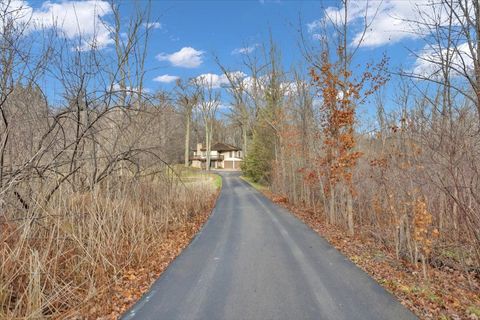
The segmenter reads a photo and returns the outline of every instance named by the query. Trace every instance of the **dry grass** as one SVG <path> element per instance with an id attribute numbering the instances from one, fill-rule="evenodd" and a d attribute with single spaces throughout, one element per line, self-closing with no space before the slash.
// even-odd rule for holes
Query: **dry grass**
<path id="1" fill-rule="evenodd" d="M 90 192 L 80 193 L 67 193 L 59 192 L 47 207 L 37 206 L 29 211 L 31 216 L 14 219 L 5 219 L 0 225 L 0 319 L 70 318 L 88 314 L 96 304 L 95 314 L 100 314 L 103 303 L 108 300 L 107 294 L 115 284 L 122 280 L 126 270 L 140 269 L 144 261 L 151 261 L 152 256 L 161 248 L 162 241 L 168 232 L 181 227 L 200 213 L 208 210 L 216 186 L 209 180 L 196 183 L 193 189 L 177 180 L 163 176 L 138 179 L 123 179 L 113 177 Z"/>

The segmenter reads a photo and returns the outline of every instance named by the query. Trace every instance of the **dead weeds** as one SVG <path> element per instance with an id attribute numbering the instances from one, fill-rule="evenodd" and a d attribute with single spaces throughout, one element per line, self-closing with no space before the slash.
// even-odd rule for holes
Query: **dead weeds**
<path id="1" fill-rule="evenodd" d="M 286 208 L 320 235 L 362 269 L 370 275 L 380 284 L 399 299 L 401 303 L 414 312 L 421 319 L 438 319 L 447 320 L 468 319 L 475 320 L 480 319 L 480 281 L 472 275 L 470 276 L 464 272 L 447 267 L 440 268 L 428 267 L 428 279 L 424 279 L 420 268 L 402 259 L 397 259 L 395 252 L 379 241 L 375 239 L 372 233 L 365 232 L 352 237 L 348 236 L 342 228 L 326 224 L 325 220 L 319 215 L 310 210 L 294 206 L 287 202 L 284 197 L 274 194 L 267 190 L 263 190 L 264 195 L 273 201 Z"/>

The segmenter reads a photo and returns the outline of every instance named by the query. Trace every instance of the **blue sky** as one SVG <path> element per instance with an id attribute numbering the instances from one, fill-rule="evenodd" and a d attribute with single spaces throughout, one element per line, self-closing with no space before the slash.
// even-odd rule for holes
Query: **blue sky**
<path id="1" fill-rule="evenodd" d="M 158 19 L 163 27 L 154 31 L 152 39 L 150 60 L 153 70 L 149 73 L 151 79 L 163 75 L 178 76 L 183 78 L 208 73 L 220 73 L 219 69 L 212 58 L 213 54 L 219 56 L 222 63 L 233 70 L 242 69 L 242 55 L 238 53 L 239 49 L 248 48 L 259 50 L 261 44 L 268 42 L 270 32 L 280 49 L 284 66 L 287 71 L 292 65 L 305 67 L 303 59 L 298 45 L 299 37 L 298 28 L 303 28 L 308 40 L 315 42 L 314 31 L 309 32 L 308 25 L 323 17 L 323 8 L 340 6 L 339 1 L 255 1 L 155 1 L 153 6 L 155 14 L 160 13 Z M 387 42 L 377 46 L 363 48 L 358 52 L 357 61 L 379 60 L 383 53 L 387 53 L 392 59 L 392 68 L 401 63 L 410 65 L 414 63 L 413 57 L 408 58 L 404 45 L 416 45 L 407 39 L 402 42 L 397 42 L 392 44 Z M 184 68 L 173 65 L 167 61 L 159 61 L 155 57 L 160 53 L 172 54 L 186 47 L 202 51 L 202 62 L 197 68 Z M 151 83 L 152 88 L 168 88 L 169 84 L 161 83 Z"/>
<path id="2" fill-rule="evenodd" d="M 213 58 L 214 53 L 230 71 L 245 71 L 242 65 L 242 52 L 260 50 L 261 44 L 268 42 L 270 31 L 281 52 L 283 66 L 288 71 L 293 66 L 306 72 L 308 68 L 303 59 L 298 45 L 299 37 L 298 29 L 303 28 L 307 40 L 315 44 L 320 22 L 327 17 L 332 21 L 342 18 L 341 1 L 313 1 L 259 0 L 243 1 L 158 1 L 152 0 L 152 18 L 156 23 L 152 28 L 146 67 L 145 86 L 152 92 L 161 89 L 168 90 L 174 85 L 174 81 L 177 77 L 186 79 L 209 73 L 217 81 L 222 82 L 221 73 Z M 390 67 L 394 72 L 399 66 L 423 74 L 432 73 L 432 65 L 415 57 L 409 50 L 423 56 L 430 54 L 423 39 L 404 19 L 415 19 L 418 9 L 429 10 L 429 0 L 372 0 L 370 1 L 351 1 L 348 19 L 350 29 L 349 44 L 351 48 L 357 45 L 359 37 L 362 33 L 365 14 L 368 21 L 373 21 L 369 28 L 357 53 L 354 65 L 370 62 L 379 60 L 384 53 L 391 59 Z M 71 1 L 65 0 L 12 0 L 14 5 L 21 5 L 34 16 L 33 21 L 39 21 L 46 26 L 53 24 L 52 19 L 57 19 L 66 37 L 74 40 L 80 33 L 86 38 L 96 30 L 103 51 L 113 54 L 111 38 L 105 27 L 96 22 L 95 15 L 108 22 L 111 17 L 107 2 L 100 0 Z M 121 11 L 124 17 L 128 18 L 132 13 L 131 1 L 122 2 Z M 388 92 L 391 96 L 394 92 L 389 88 Z"/>
<path id="3" fill-rule="evenodd" d="M 153 32 L 150 61 L 153 69 L 148 75 L 149 80 L 170 80 L 176 77 L 187 78 L 209 73 L 222 74 L 212 57 L 213 53 L 231 70 L 245 71 L 242 66 L 242 49 L 260 50 L 260 44 L 268 42 L 270 31 L 280 50 L 284 67 L 287 71 L 293 66 L 308 72 L 308 67 L 303 58 L 298 44 L 300 37 L 298 29 L 302 27 L 308 40 L 315 44 L 315 29 L 309 27 L 324 16 L 324 10 L 329 7 L 341 9 L 340 1 L 255 1 L 155 1 L 153 6 L 155 14 L 160 13 L 158 17 L 162 27 Z M 419 40 L 396 34 L 402 39 L 398 41 L 395 36 L 380 43 L 362 47 L 358 52 L 356 62 L 363 63 L 379 60 L 385 52 L 391 59 L 390 67 L 394 70 L 403 65 L 410 69 L 415 63 L 415 58 L 409 54 L 406 47 L 418 49 L 421 45 Z M 201 56 L 202 63 L 196 68 L 185 68 L 173 65 L 168 61 L 160 61 L 155 57 L 160 53 L 172 54 L 186 47 L 204 52 Z M 371 118 L 375 114 L 371 102 L 359 110 L 362 118 Z M 153 89 L 170 89 L 174 82 L 169 83 L 152 81 L 148 86 Z M 352 23 L 352 30 L 361 29 L 361 23 Z M 393 93 L 391 89 L 386 89 L 389 94 Z M 355 38 L 355 31 L 350 36 Z"/>
<path id="4" fill-rule="evenodd" d="M 186 78 L 205 73 L 219 73 L 219 69 L 212 58 L 213 53 L 218 55 L 223 63 L 232 69 L 241 68 L 242 55 L 237 53 L 243 48 L 249 47 L 258 50 L 260 44 L 268 42 L 270 32 L 280 49 L 284 66 L 288 70 L 292 64 L 302 63 L 302 57 L 298 46 L 299 36 L 298 29 L 303 28 L 309 41 L 315 42 L 315 22 L 324 17 L 324 8 L 333 17 L 340 11 L 340 1 L 333 0 L 315 1 L 259 0 L 240 1 L 166 1 L 152 0 L 152 19 L 158 23 L 153 29 L 148 52 L 147 79 L 150 89 L 169 87 L 165 82 L 156 82 L 152 79 L 162 75 L 176 76 Z M 65 32 L 73 37 L 78 30 L 76 23 L 68 27 L 68 22 L 72 20 L 72 10 L 80 17 L 79 25 L 90 25 L 94 15 L 104 10 L 108 12 L 100 16 L 107 21 L 112 17 L 101 0 L 74 1 L 62 0 L 41 1 L 37 0 L 14 0 L 23 2 L 44 19 L 57 14 L 59 23 L 66 23 Z M 363 47 L 358 53 L 357 61 L 377 60 L 385 51 L 392 59 L 392 64 L 411 64 L 415 61 L 406 55 L 405 45 L 412 47 L 411 37 L 398 37 L 394 29 L 383 33 L 388 37 L 394 34 L 393 41 L 386 40 Z M 395 10 L 406 6 L 399 5 L 389 8 L 388 3 L 411 5 L 408 0 L 387 0 L 380 2 L 370 1 L 372 8 L 381 3 L 386 9 L 383 17 L 378 17 L 381 29 L 385 20 L 390 23 L 394 20 Z M 352 1 L 352 25 L 352 40 L 356 35 L 355 31 L 361 27 L 357 20 L 365 9 L 362 1 Z M 123 1 L 121 7 L 122 15 L 127 19 L 132 13 L 131 3 Z M 187 58 L 175 64 L 167 58 L 174 53 L 186 53 Z M 195 52 L 198 52 L 197 58 L 198 63 L 188 64 L 188 56 L 195 58 Z M 89 33 L 86 26 L 82 33 Z M 376 33 L 371 38 L 378 38 Z M 89 13 L 93 17 L 88 19 Z"/>
<path id="5" fill-rule="evenodd" d="M 319 2 L 287 1 L 282 2 L 236 1 L 156 1 L 154 5 L 154 12 L 164 12 L 160 17 L 162 28 L 155 31 L 151 48 L 154 54 L 151 58 L 162 52 L 169 53 L 177 52 L 185 47 L 191 47 L 203 52 L 202 57 L 203 63 L 197 68 L 186 68 L 176 67 L 165 61 L 151 60 L 152 64 L 157 68 L 152 74 L 165 74 L 183 77 L 190 77 L 205 73 L 219 73 L 220 71 L 213 58 L 213 54 L 217 55 L 223 64 L 232 69 L 242 69 L 242 58 L 241 49 L 249 47 L 258 50 L 260 44 L 268 42 L 270 29 L 275 41 L 280 47 L 284 64 L 287 70 L 292 63 L 301 61 L 301 55 L 297 45 L 298 37 L 297 31 L 299 15 L 306 21 L 311 21 L 321 16 L 321 6 Z M 152 86 L 165 87 L 164 83 Z"/>

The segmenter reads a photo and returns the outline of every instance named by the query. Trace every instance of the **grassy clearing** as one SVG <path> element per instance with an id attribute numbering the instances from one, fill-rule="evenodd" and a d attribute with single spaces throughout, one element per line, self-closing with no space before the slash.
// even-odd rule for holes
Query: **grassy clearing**
<path id="1" fill-rule="evenodd" d="M 170 174 L 173 178 L 177 179 L 186 184 L 191 183 L 210 182 L 214 185 L 216 189 L 221 189 L 222 184 L 222 180 L 221 176 L 215 173 L 205 171 L 198 168 L 186 167 L 181 164 L 172 166 L 169 170 Z"/>
<path id="2" fill-rule="evenodd" d="M 257 190 L 259 191 L 263 191 L 268 190 L 268 186 L 262 184 L 257 182 L 254 182 L 251 178 L 244 176 L 239 177 L 248 183 Z"/>
<path id="3" fill-rule="evenodd" d="M 222 177 L 220 175 L 216 174 L 212 174 L 212 175 L 214 178 L 214 184 L 217 189 L 221 189 L 222 187 Z"/>

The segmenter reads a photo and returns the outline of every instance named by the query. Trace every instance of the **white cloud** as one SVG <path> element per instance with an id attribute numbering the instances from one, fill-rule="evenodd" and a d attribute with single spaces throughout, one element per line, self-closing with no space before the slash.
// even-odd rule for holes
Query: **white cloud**
<path id="1" fill-rule="evenodd" d="M 442 46 L 440 48 L 427 39 L 436 27 L 448 26 L 451 10 L 443 1 L 429 0 L 406 0 L 402 1 L 390 0 L 371 0 L 369 1 L 351 1 L 346 21 L 350 26 L 351 30 L 357 30 L 350 44 L 366 47 L 376 47 L 388 44 L 392 44 L 409 39 L 426 39 L 427 45 L 417 53 L 416 61 L 409 72 L 415 75 L 433 78 L 441 76 L 441 62 L 447 55 L 451 56 L 451 76 L 458 76 L 472 71 L 473 67 L 472 53 L 466 43 L 459 44 L 455 47 L 448 49 Z M 330 7 L 325 10 L 326 18 L 307 23 L 307 28 L 313 37 L 318 37 L 317 30 L 321 29 L 324 24 L 333 23 L 341 23 L 344 19 L 344 8 Z M 464 24 L 467 17 L 461 14 L 454 18 L 452 23 L 454 27 Z M 370 25 L 363 36 L 363 29 L 366 20 Z M 453 10 L 459 12 L 458 3 L 453 2 Z M 473 0 L 466 0 L 469 8 L 473 8 Z"/>
<path id="2" fill-rule="evenodd" d="M 81 39 L 82 41 L 80 48 L 84 50 L 88 49 L 92 47 L 102 48 L 114 42 L 110 35 L 110 31 L 102 20 L 106 16 L 112 13 L 110 5 L 107 1 L 95 0 L 88 0 L 86 1 L 66 1 L 55 3 L 48 1 L 44 2 L 39 9 L 33 11 L 32 20 L 34 28 L 57 28 L 67 39 Z"/>
<path id="3" fill-rule="evenodd" d="M 299 91 L 299 83 L 295 82 L 284 82 L 280 83 L 280 88 L 283 92 L 285 96 L 292 96 L 296 95 Z M 304 83 L 300 84 L 300 88 L 307 83 L 303 82 Z"/>
<path id="4" fill-rule="evenodd" d="M 8 13 L 1 17 L 0 20 L 14 19 L 18 25 L 24 25 L 29 32 L 42 28 L 49 29 L 56 28 L 62 36 L 68 39 L 81 39 L 80 49 L 85 50 L 92 47 L 101 48 L 113 43 L 107 25 L 101 20 L 106 16 L 112 13 L 111 7 L 107 1 L 97 0 L 55 2 L 45 1 L 40 8 L 33 9 L 26 1 L 20 0 L 14 0 L 10 2 L 4 2 L 0 1 L 0 11 Z"/>
<path id="5" fill-rule="evenodd" d="M 162 28 L 162 24 L 158 22 L 148 22 L 150 23 L 146 23 L 142 24 L 145 25 L 143 26 L 149 29 L 160 29 Z"/>
<path id="6" fill-rule="evenodd" d="M 212 88 L 219 88 L 223 85 L 224 85 L 228 84 L 228 80 L 224 75 L 220 75 L 209 73 L 205 73 L 207 74 L 202 74 L 196 77 L 196 79 L 200 81 L 203 85 L 208 86 L 206 85 L 211 85 Z"/>
<path id="7" fill-rule="evenodd" d="M 22 24 L 24 26 L 30 19 L 32 17 L 33 11 L 32 7 L 25 1 L 21 0 L 13 0 L 9 2 L 7 1 L 0 1 L 0 11 L 2 15 L 0 17 L 0 31 L 3 32 L 3 27 L 8 24 L 8 21 L 15 21 L 18 25 Z"/>
<path id="8" fill-rule="evenodd" d="M 442 77 L 441 65 L 442 59 L 444 60 L 448 53 L 451 58 L 451 75 L 455 76 L 459 76 L 462 74 L 472 72 L 474 65 L 472 55 L 468 45 L 468 43 L 463 43 L 454 48 L 453 47 L 449 49 L 443 48 L 426 47 L 421 51 L 416 60 L 412 71 L 411 72 L 416 75 L 432 78 Z"/>
<path id="9" fill-rule="evenodd" d="M 196 78 L 201 81 L 204 85 L 211 85 L 212 88 L 219 88 L 223 86 L 228 86 L 230 83 L 226 75 L 225 74 L 217 75 L 219 74 L 205 73 L 207 74 L 202 74 L 197 77 Z M 234 72 L 230 72 L 229 75 L 234 78 L 237 78 L 238 80 L 242 79 L 246 77 L 246 74 L 240 71 L 236 71 Z"/>
<path id="10" fill-rule="evenodd" d="M 239 48 L 234 49 L 231 53 L 235 55 L 236 54 L 248 54 L 254 51 L 259 45 L 260 44 L 255 44 L 250 46 Z"/>
<path id="11" fill-rule="evenodd" d="M 140 88 L 138 87 L 134 87 L 126 86 L 122 91 L 122 89 L 119 83 L 114 83 L 112 87 L 113 91 L 115 91 L 120 92 L 125 91 L 126 95 L 130 95 L 136 93 L 140 93 Z M 150 89 L 146 88 L 142 88 L 142 94 L 150 93 L 151 91 Z"/>
<path id="12" fill-rule="evenodd" d="M 357 32 L 354 36 L 351 44 L 367 47 L 376 47 L 388 44 L 393 44 L 408 39 L 417 39 L 423 37 L 425 33 L 420 24 L 413 22 L 425 19 L 432 19 L 439 20 L 441 25 L 447 23 L 447 13 L 441 5 L 439 1 L 429 0 L 406 0 L 402 1 L 394 0 L 373 0 L 369 1 L 353 1 L 349 2 L 350 6 L 348 12 L 347 23 L 357 28 Z M 344 7 L 328 7 L 325 11 L 325 18 L 317 20 L 307 24 L 308 31 L 313 34 L 325 24 L 332 23 L 341 24 L 344 20 Z M 363 35 L 363 27 L 365 23 L 365 18 L 369 27 Z M 438 22 L 431 20 L 432 25 Z M 423 12 L 421 16 L 419 12 Z"/>
<path id="13" fill-rule="evenodd" d="M 307 28 L 308 32 L 312 33 L 317 30 L 322 28 L 323 24 L 322 23 L 323 20 L 321 19 L 317 19 L 319 20 L 315 20 L 309 23 L 307 23 Z"/>
<path id="14" fill-rule="evenodd" d="M 253 93 L 254 93 L 255 90 L 262 91 L 266 89 L 266 85 L 268 81 L 268 75 L 264 75 L 257 78 L 249 76 L 245 77 L 243 80 L 243 85 L 248 92 Z"/>
<path id="15" fill-rule="evenodd" d="M 170 83 L 175 81 L 179 79 L 179 78 L 180 77 L 166 74 L 164 75 L 158 76 L 153 79 L 153 81 L 164 83 Z"/>
<path id="16" fill-rule="evenodd" d="M 156 58 L 160 61 L 166 61 L 170 62 L 174 66 L 188 68 L 195 68 L 199 66 L 203 63 L 203 57 L 204 51 L 197 50 L 191 47 L 185 47 L 180 50 L 171 54 L 162 53 L 158 54 Z"/>
<path id="17" fill-rule="evenodd" d="M 220 103 L 218 106 L 218 110 L 223 111 L 227 111 L 231 109 L 232 107 L 232 105 L 231 105 Z"/>

